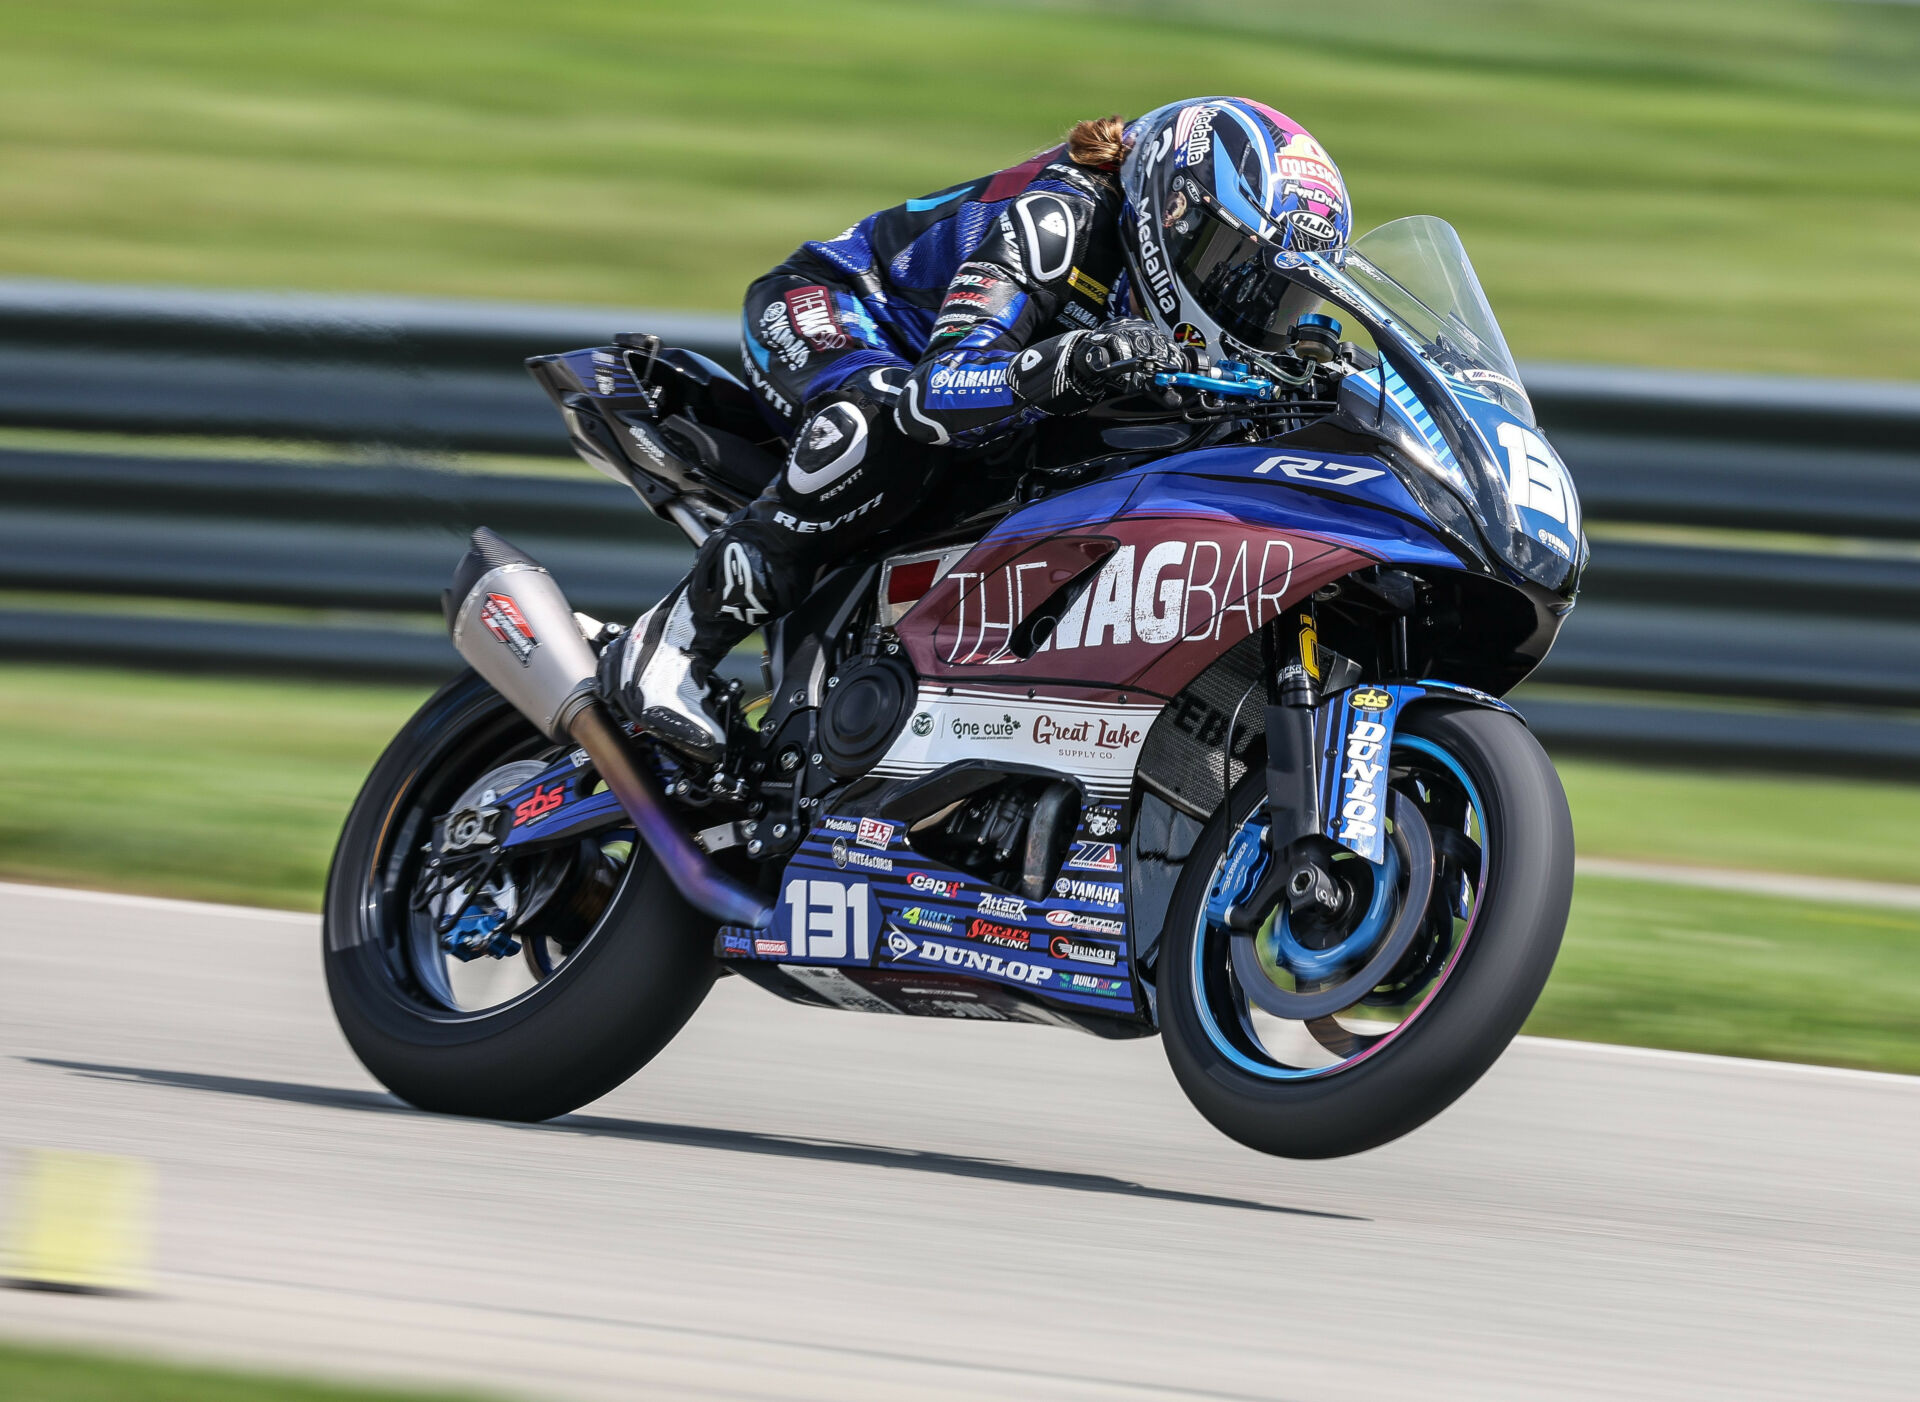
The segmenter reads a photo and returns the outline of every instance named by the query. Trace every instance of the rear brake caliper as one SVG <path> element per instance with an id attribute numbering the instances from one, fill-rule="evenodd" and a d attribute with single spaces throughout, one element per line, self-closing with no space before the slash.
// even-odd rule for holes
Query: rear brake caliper
<path id="1" fill-rule="evenodd" d="M 519 953 L 521 945 L 506 928 L 511 913 L 481 895 L 471 899 L 450 930 L 441 936 L 442 948 L 465 963 L 483 957 L 503 958 Z"/>

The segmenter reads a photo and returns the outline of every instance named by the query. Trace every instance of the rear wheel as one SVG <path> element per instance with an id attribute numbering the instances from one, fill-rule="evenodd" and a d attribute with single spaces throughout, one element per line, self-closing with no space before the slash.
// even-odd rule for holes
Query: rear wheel
<path id="1" fill-rule="evenodd" d="M 1236 935 L 1217 919 L 1235 838 L 1244 844 L 1265 819 L 1264 773 L 1251 773 L 1202 833 L 1175 894 L 1160 963 L 1159 1008 L 1167 1056 L 1194 1106 L 1224 1133 L 1259 1151 L 1298 1158 L 1332 1157 L 1378 1146 L 1419 1126 L 1471 1087 L 1517 1034 L 1551 971 L 1571 901 L 1574 836 L 1564 794 L 1549 759 L 1516 717 L 1489 709 L 1422 703 L 1402 715 L 1390 755 L 1389 838 L 1380 864 L 1347 855 L 1328 864 L 1345 897 L 1340 914 L 1315 923 L 1295 920 L 1278 905 L 1253 935 Z"/>
<path id="2" fill-rule="evenodd" d="M 432 697 L 382 755 L 348 818 L 329 876 L 324 919 L 326 975 L 333 1007 L 348 1042 L 370 1072 L 395 1094 L 424 1109 L 501 1119 L 540 1120 L 568 1112 L 612 1090 L 658 1053 L 700 1004 L 717 973 L 711 953 L 712 924 L 685 904 L 629 828 L 616 828 L 498 862 L 434 863 L 433 823 L 442 815 L 485 804 L 536 774 L 561 753 L 479 678 L 468 673 Z"/>

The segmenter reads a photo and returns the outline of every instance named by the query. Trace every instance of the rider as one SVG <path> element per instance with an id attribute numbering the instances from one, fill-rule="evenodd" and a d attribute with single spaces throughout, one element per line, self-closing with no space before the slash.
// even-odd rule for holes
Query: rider
<path id="1" fill-rule="evenodd" d="M 1275 281 L 1251 275 L 1263 250 L 1339 247 L 1351 231 L 1348 198 L 1338 169 L 1306 130 L 1277 110 L 1242 98 L 1194 98 L 1166 105 L 1128 124 L 1117 116 L 1076 124 L 1063 144 L 1012 167 L 873 214 L 831 239 L 807 243 L 748 289 L 742 340 L 748 378 L 764 405 L 793 431 L 786 467 L 764 492 L 702 543 L 689 576 L 602 654 L 601 688 L 639 726 L 699 757 L 717 757 L 726 738 L 708 703 L 709 674 L 736 642 L 799 603 L 819 568 L 905 520 L 956 449 L 992 442 L 1051 415 L 1069 415 L 1145 389 L 1155 371 L 1188 368 L 1191 356 L 1224 353 L 1257 360 L 1299 308 L 1262 300 Z"/>

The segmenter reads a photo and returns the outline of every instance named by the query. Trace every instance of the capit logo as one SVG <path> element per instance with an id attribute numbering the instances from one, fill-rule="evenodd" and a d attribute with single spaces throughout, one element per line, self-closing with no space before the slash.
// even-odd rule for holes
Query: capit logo
<path id="1" fill-rule="evenodd" d="M 910 889 L 920 893 L 953 898 L 959 896 L 965 888 L 961 882 L 932 875 L 918 871 L 909 873 L 907 883 Z"/>

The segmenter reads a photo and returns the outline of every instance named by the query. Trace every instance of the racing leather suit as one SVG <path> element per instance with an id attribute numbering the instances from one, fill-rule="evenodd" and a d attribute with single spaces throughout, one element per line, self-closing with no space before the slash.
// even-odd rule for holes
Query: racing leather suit
<path id="1" fill-rule="evenodd" d="M 1052 414 L 1076 412 L 1095 401 L 1069 375 L 1075 340 L 1125 311 L 1127 295 L 1119 227 L 1122 198 L 1112 175 L 1071 161 L 1062 146 L 1010 168 L 872 214 L 832 239 L 807 243 L 749 288 L 744 307 L 743 348 L 748 381 L 771 413 L 793 430 L 789 462 L 764 493 L 702 544 L 690 575 L 676 643 L 690 653 L 699 685 L 730 648 L 754 628 L 798 605 L 820 566 L 905 520 L 955 449 L 987 443 Z"/>

